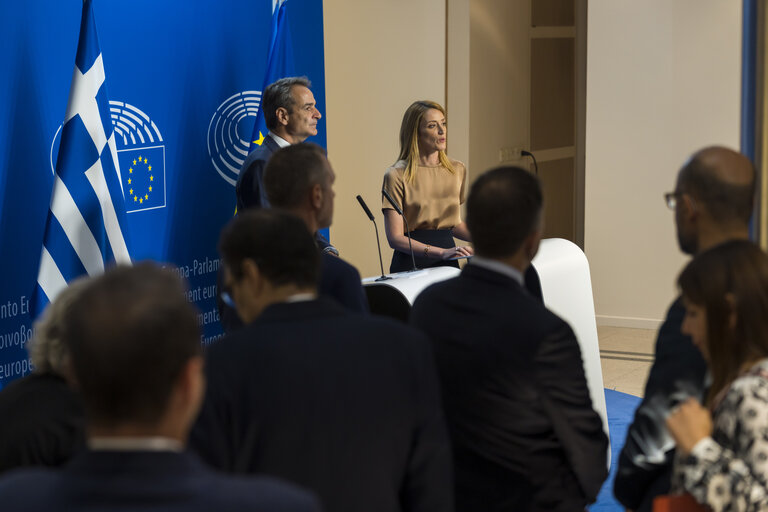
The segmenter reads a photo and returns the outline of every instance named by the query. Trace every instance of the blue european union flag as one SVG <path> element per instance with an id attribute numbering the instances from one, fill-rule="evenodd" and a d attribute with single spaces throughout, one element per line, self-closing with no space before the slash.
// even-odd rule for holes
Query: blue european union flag
<path id="1" fill-rule="evenodd" d="M 287 0 L 283 0 L 274 12 L 272 17 L 270 47 L 268 61 L 261 91 L 265 90 L 268 85 L 281 78 L 294 75 L 294 59 L 288 21 Z M 253 150 L 263 142 L 263 138 L 268 133 L 262 108 L 259 108 L 251 140 L 249 152 Z"/>
<path id="2" fill-rule="evenodd" d="M 118 150 L 118 159 L 122 170 L 123 186 L 126 212 L 129 213 L 158 208 L 166 207 L 165 184 L 165 159 L 164 146 L 151 146 L 153 147 L 135 148 Z"/>

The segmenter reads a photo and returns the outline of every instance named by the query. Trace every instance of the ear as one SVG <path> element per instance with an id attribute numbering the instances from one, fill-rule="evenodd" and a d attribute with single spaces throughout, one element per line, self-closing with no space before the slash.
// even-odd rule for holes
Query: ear
<path id="1" fill-rule="evenodd" d="M 699 213 L 696 202 L 693 197 L 686 193 L 682 194 L 682 203 L 684 207 L 684 211 L 683 212 L 686 219 L 692 220 L 698 217 Z"/>
<path id="2" fill-rule="evenodd" d="M 537 228 L 529 234 L 524 241 L 523 246 L 525 250 L 526 258 L 531 262 L 537 254 L 542 236 L 542 232 L 540 228 Z"/>
<path id="3" fill-rule="evenodd" d="M 278 123 L 283 125 L 284 126 L 288 125 L 288 121 L 289 113 L 287 109 L 283 107 L 278 107 L 276 110 L 276 115 Z"/>
<path id="4" fill-rule="evenodd" d="M 177 404 L 181 409 L 190 423 L 196 418 L 203 400 L 205 389 L 204 360 L 202 356 L 194 356 L 187 361 L 183 366 L 177 379 L 175 388 L 176 394 L 175 398 Z"/>
<path id="5" fill-rule="evenodd" d="M 322 186 L 319 184 L 314 184 L 310 190 L 310 202 L 312 206 L 315 210 L 321 210 L 323 203 L 323 195 L 324 197 Z"/>
<path id="6" fill-rule="evenodd" d="M 524 241 L 523 246 L 525 250 L 525 254 L 528 260 L 532 261 L 536 255 L 543 235 L 544 219 L 544 213 L 542 209 L 539 215 L 539 218 L 535 227 Z"/>
<path id="7" fill-rule="evenodd" d="M 242 269 L 243 278 L 251 281 L 259 278 L 260 274 L 259 268 L 253 260 L 249 258 L 245 258 L 242 262 Z"/>

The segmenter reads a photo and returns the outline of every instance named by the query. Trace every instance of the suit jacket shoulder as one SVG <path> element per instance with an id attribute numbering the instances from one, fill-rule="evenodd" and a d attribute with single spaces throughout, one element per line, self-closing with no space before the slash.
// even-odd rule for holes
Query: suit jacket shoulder
<path id="1" fill-rule="evenodd" d="M 134 510 L 156 509 L 200 512 L 214 510 L 221 512 L 247 510 L 266 512 L 274 511 L 291 512 L 317 512 L 321 509 L 316 498 L 309 493 L 289 484 L 271 478 L 255 477 L 229 477 L 209 470 L 191 455 L 166 452 L 86 452 L 59 471 L 39 470 L 25 470 L 12 472 L 0 479 L 0 498 L 4 512 L 40 512 L 48 510 L 121 510 L 130 502 Z"/>
<path id="2" fill-rule="evenodd" d="M 547 309 L 512 278 L 469 263 L 459 277 L 433 285 L 419 295 L 412 310 L 411 321 L 424 330 L 432 341 L 445 396 L 446 412 L 455 450 L 492 463 L 512 474 L 525 475 L 536 490 L 534 500 L 539 508 L 555 510 L 577 509 L 594 500 L 607 474 L 606 461 L 607 441 L 599 415 L 592 408 L 578 342 L 569 324 Z M 488 472 L 488 478 L 494 478 L 495 472 Z"/>
<path id="3" fill-rule="evenodd" d="M 368 304 L 362 286 L 360 276 L 356 268 L 340 258 L 324 252 L 321 256 L 321 275 L 318 289 L 319 293 L 332 298 L 351 311 L 362 313 L 368 313 Z"/>
<path id="4" fill-rule="evenodd" d="M 267 207 L 269 206 L 262 184 L 263 172 L 267 162 L 273 153 L 279 149 L 278 145 L 270 136 L 266 136 L 261 146 L 252 151 L 246 158 L 240 171 L 236 185 L 237 208 L 239 212 L 252 207 Z"/>
<path id="5" fill-rule="evenodd" d="M 411 511 L 451 510 L 451 461 L 431 347 L 423 334 L 407 326 L 384 318 L 352 313 L 332 301 L 322 297 L 315 301 L 277 304 L 267 308 L 257 320 L 231 336 L 220 340 L 208 351 L 206 368 L 209 385 L 205 401 L 189 442 L 207 463 L 228 472 L 269 474 L 289 480 L 318 493 L 326 510 Z"/>

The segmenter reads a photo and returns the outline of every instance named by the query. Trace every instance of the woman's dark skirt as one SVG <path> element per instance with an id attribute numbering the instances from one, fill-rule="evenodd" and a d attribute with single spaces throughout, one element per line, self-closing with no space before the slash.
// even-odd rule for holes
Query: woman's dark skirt
<path id="1" fill-rule="evenodd" d="M 422 229 L 411 231 L 410 235 L 412 239 L 429 245 L 433 247 L 444 248 L 449 248 L 456 247 L 451 229 L 431 230 Z M 424 251 L 414 250 L 416 267 L 420 269 L 444 266 L 459 268 L 458 260 L 443 260 L 438 258 L 424 257 Z M 391 273 L 406 271 L 413 269 L 413 264 L 410 252 L 402 252 L 398 250 L 394 250 L 390 268 Z"/>

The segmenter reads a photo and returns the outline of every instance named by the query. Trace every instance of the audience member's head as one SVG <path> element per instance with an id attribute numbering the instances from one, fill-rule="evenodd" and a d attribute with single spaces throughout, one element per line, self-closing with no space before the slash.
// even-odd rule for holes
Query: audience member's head
<path id="1" fill-rule="evenodd" d="M 321 115 L 317 109 L 314 97 L 310 89 L 312 83 L 305 77 L 285 77 L 267 86 L 262 97 L 262 106 L 267 128 L 284 138 L 293 144 L 304 141 L 307 137 L 317 134 L 317 122 Z"/>
<path id="2" fill-rule="evenodd" d="M 678 279 L 687 313 L 681 330 L 690 336 L 701 351 L 710 368 L 713 380 L 709 396 L 710 400 L 738 376 L 746 364 L 753 363 L 768 356 L 768 256 L 758 246 L 747 240 L 732 240 L 701 252 L 685 267 Z"/>
<path id="3" fill-rule="evenodd" d="M 204 387 L 200 340 L 196 310 L 186 299 L 181 280 L 173 273 L 148 262 L 132 267 L 116 267 L 91 280 L 70 307 L 65 322 L 65 333 L 71 356 L 74 379 L 82 395 L 91 434 L 104 435 L 161 435 L 185 441 L 188 430 L 199 409 Z"/>
<path id="4" fill-rule="evenodd" d="M 748 226 L 752 212 L 755 190 L 755 168 L 747 157 L 735 151 L 722 147 L 709 147 L 696 152 L 678 174 L 676 189 L 674 193 L 668 195 L 668 204 L 675 209 L 677 233 L 680 249 L 687 254 L 692 254 L 728 239 L 748 237 Z"/>
<path id="5" fill-rule="evenodd" d="M 37 373 L 50 373 L 63 376 L 68 373 L 69 361 L 69 350 L 63 338 L 63 324 L 69 313 L 69 309 L 89 283 L 89 278 L 79 278 L 69 283 L 48 306 L 34 324 L 34 334 L 29 344 L 30 357 Z"/>
<path id="6" fill-rule="evenodd" d="M 219 246 L 225 269 L 225 286 L 233 299 L 238 313 L 245 323 L 251 323 L 266 306 L 298 293 L 316 293 L 319 270 L 320 257 L 313 237 L 302 220 L 289 213 L 273 209 L 260 209 L 242 213 L 230 221 L 221 234 Z"/>
<path id="7" fill-rule="evenodd" d="M 264 172 L 263 181 L 267 197 L 272 207 L 288 211 L 302 218 L 311 232 L 328 227 L 332 222 L 335 194 L 332 187 L 336 177 L 323 149 L 319 146 L 309 143 L 300 143 L 283 148 L 274 153 L 268 162 Z"/>
<path id="8" fill-rule="evenodd" d="M 477 256 L 496 259 L 507 259 L 516 255 L 523 256 L 527 266 L 536 254 L 541 236 L 543 199 L 539 180 L 529 172 L 519 167 L 501 167 L 489 171 L 480 176 L 471 187 L 467 202 L 467 223 Z"/>

